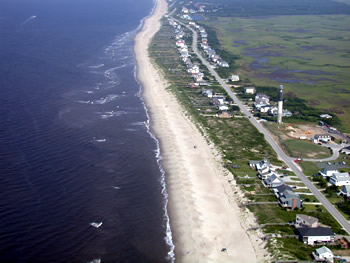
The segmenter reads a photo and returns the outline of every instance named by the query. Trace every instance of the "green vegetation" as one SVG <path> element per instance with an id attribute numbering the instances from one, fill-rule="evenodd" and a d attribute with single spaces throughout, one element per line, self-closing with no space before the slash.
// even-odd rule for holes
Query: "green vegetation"
<path id="1" fill-rule="evenodd" d="M 290 139 L 283 141 L 283 142 L 289 151 L 291 155 L 291 156 L 303 158 L 325 158 L 330 156 L 330 150 L 327 148 L 313 143 L 309 141 L 294 139 Z"/>
<path id="2" fill-rule="evenodd" d="M 258 86 L 271 87 L 283 84 L 290 96 L 285 100 L 285 106 L 301 113 L 293 117 L 295 122 L 300 118 L 304 120 L 307 116 L 308 121 L 315 121 L 319 113 L 331 113 L 338 116 L 344 124 L 342 128 L 345 131 L 350 131 L 350 81 L 349 68 L 350 48 L 348 44 L 350 37 L 350 16 L 344 15 L 308 16 L 279 16 L 244 18 L 228 17 L 219 17 L 215 20 L 200 21 L 216 31 L 222 49 L 236 56 L 239 54 L 242 59 L 238 61 L 240 68 L 240 73 L 243 79 L 248 79 Z M 331 121 L 330 125 L 340 125 L 339 120 L 334 118 L 326 121 Z M 309 107 L 304 107 L 305 101 Z"/>

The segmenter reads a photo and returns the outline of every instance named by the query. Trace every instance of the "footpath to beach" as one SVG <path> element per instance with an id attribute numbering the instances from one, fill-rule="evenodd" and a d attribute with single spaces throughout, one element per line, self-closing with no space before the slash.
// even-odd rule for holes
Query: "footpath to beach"
<path id="1" fill-rule="evenodd" d="M 160 18 L 167 13 L 167 3 L 163 0 L 156 0 L 157 6 L 152 16 L 146 19 L 142 29 L 135 38 L 135 52 L 137 63 L 137 77 L 143 87 L 143 95 L 150 113 L 152 130 L 160 141 L 161 151 L 163 159 L 162 164 L 166 172 L 169 197 L 169 208 L 170 222 L 174 237 L 176 262 L 262 262 L 264 250 L 260 249 L 258 245 L 261 241 L 254 236 L 248 236 L 243 226 L 247 226 L 246 221 L 253 219 L 247 214 L 242 212 L 234 200 L 235 196 L 231 186 L 227 180 L 226 171 L 222 168 L 220 156 L 216 154 L 214 148 L 210 146 L 195 126 L 187 117 L 173 95 L 166 90 L 167 84 L 150 60 L 147 48 L 153 36 L 160 28 Z M 222 252 L 223 247 L 227 249 Z"/>

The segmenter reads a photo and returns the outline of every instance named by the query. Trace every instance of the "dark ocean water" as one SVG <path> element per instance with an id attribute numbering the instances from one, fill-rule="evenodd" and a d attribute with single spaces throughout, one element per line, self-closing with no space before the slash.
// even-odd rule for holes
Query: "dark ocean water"
<path id="1" fill-rule="evenodd" d="M 140 87 L 135 78 L 135 63 L 133 51 L 133 40 L 143 18 L 150 14 L 154 3 L 150 0 L 1 0 L 0 6 L 0 262 L 92 262 L 153 262 L 172 262 L 172 243 L 166 209 L 167 199 L 163 172 L 159 164 L 159 153 L 158 142 L 148 130 L 149 119 L 140 94 Z M 90 224 L 103 222 L 101 226 L 97 228 Z"/>

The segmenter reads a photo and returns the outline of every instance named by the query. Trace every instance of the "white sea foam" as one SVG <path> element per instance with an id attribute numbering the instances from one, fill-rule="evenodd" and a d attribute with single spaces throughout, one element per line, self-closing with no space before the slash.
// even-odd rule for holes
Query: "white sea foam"
<path id="1" fill-rule="evenodd" d="M 105 142 L 108 140 L 106 139 L 98 139 L 94 138 L 94 141 L 97 142 Z"/>
<path id="2" fill-rule="evenodd" d="M 127 114 L 127 112 L 123 111 L 113 111 L 111 112 L 96 112 L 96 114 L 99 114 L 101 119 L 105 119 L 106 120 L 112 117 L 119 117 L 119 116 Z"/>
<path id="3" fill-rule="evenodd" d="M 91 94 L 95 92 L 93 91 L 89 91 L 91 90 L 87 91 L 84 91 L 89 94 Z"/>
<path id="4" fill-rule="evenodd" d="M 157 147 L 155 151 L 155 154 L 157 162 L 161 175 L 160 179 L 160 183 L 162 188 L 161 192 L 164 198 L 164 204 L 163 208 L 164 214 L 164 219 L 166 223 L 166 227 L 165 238 L 166 243 L 169 248 L 168 255 L 168 259 L 173 263 L 175 262 L 175 254 L 174 252 L 175 246 L 173 242 L 173 237 L 171 229 L 170 220 L 168 212 L 168 196 L 166 180 L 166 175 L 161 163 L 162 159 L 159 140 L 156 137 L 151 131 L 150 124 L 151 120 L 145 103 L 142 97 L 140 96 L 143 105 L 146 113 L 147 121 L 141 123 L 146 126 L 147 131 L 151 137 L 156 143 Z M 137 69 L 135 64 L 134 76 L 140 87 L 138 94 L 141 94 L 142 88 L 136 77 L 136 71 Z M 152 11 L 153 12 L 154 8 Z"/>
<path id="5" fill-rule="evenodd" d="M 93 222 L 91 223 L 90 224 L 90 225 L 96 228 L 98 228 L 102 226 L 103 222 Z"/>
<path id="6" fill-rule="evenodd" d="M 119 95 L 115 94 L 111 94 L 105 97 L 106 98 L 101 98 L 98 100 L 94 100 L 93 103 L 96 104 L 105 104 L 115 100 L 115 99 L 119 97 Z"/>
<path id="7" fill-rule="evenodd" d="M 120 187 L 114 186 L 112 187 L 117 190 L 122 189 Z"/>
<path id="8" fill-rule="evenodd" d="M 86 104 L 90 104 L 93 102 L 91 101 L 77 101 L 75 102 Z"/>
<path id="9" fill-rule="evenodd" d="M 92 261 L 88 261 L 87 263 L 101 263 L 101 259 L 93 259 Z"/>
<path id="10" fill-rule="evenodd" d="M 104 65 L 105 64 L 101 64 L 97 65 L 89 66 L 89 68 L 97 69 L 103 67 Z"/>

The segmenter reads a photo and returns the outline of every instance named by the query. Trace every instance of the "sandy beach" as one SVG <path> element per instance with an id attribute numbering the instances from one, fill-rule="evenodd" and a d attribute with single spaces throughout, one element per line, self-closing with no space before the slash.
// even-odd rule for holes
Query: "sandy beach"
<path id="1" fill-rule="evenodd" d="M 169 208 L 170 222 L 174 237 L 176 262 L 262 262 L 264 250 L 259 247 L 260 240 L 253 234 L 248 235 L 245 229 L 252 218 L 249 214 L 241 211 L 237 204 L 237 196 L 235 186 L 229 183 L 229 174 L 222 167 L 220 155 L 216 153 L 215 148 L 209 144 L 196 127 L 189 119 L 173 95 L 166 90 L 167 84 L 157 69 L 152 64 L 147 52 L 147 48 L 153 36 L 160 28 L 159 20 L 167 11 L 167 3 L 163 0 L 156 0 L 157 6 L 152 16 L 145 20 L 143 28 L 136 36 L 135 51 L 137 63 L 137 76 L 143 87 L 143 96 L 150 113 L 152 129 L 160 141 L 162 158 L 162 164 L 166 172 L 169 197 Z M 226 248 L 226 252 L 221 252 L 222 248 Z"/>

